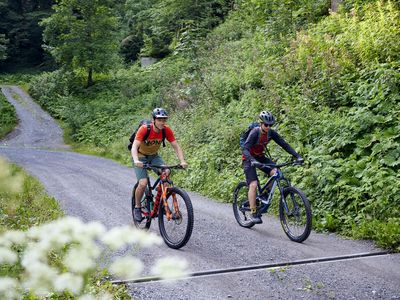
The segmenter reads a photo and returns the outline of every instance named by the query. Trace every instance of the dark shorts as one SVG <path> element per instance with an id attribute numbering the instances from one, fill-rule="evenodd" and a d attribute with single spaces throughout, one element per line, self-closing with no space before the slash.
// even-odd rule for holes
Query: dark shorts
<path id="1" fill-rule="evenodd" d="M 251 165 L 250 161 L 246 160 L 242 162 L 242 164 L 244 171 L 247 185 L 254 181 L 258 181 L 258 175 L 257 177 L 256 167 L 252 166 Z M 273 163 L 273 161 L 268 158 L 264 156 L 262 157 L 257 157 L 256 159 L 258 162 L 267 164 L 268 163 Z M 269 174 L 273 168 L 269 167 L 265 167 L 265 168 L 260 169 L 269 176 Z"/>

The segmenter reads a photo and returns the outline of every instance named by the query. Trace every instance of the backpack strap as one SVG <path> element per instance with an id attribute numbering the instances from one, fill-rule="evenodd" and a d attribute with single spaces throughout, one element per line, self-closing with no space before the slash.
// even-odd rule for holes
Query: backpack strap
<path id="1" fill-rule="evenodd" d="M 150 134 L 151 129 L 151 125 L 149 124 L 147 124 L 147 131 L 143 139 L 143 141 L 147 140 Z M 162 139 L 163 147 L 167 146 L 166 145 L 165 142 L 166 136 L 166 132 L 164 127 L 162 130 Z"/>
<path id="2" fill-rule="evenodd" d="M 257 145 L 260 141 L 261 133 L 261 127 L 262 126 L 258 127 L 257 134 Z"/>
<path id="3" fill-rule="evenodd" d="M 164 127 L 162 130 L 162 139 L 163 147 L 167 146 L 166 145 L 165 143 L 166 135 L 166 131 Z"/>
<path id="4" fill-rule="evenodd" d="M 143 141 L 147 140 L 150 134 L 151 128 L 150 124 L 147 124 L 147 131 L 143 139 Z"/>
<path id="5" fill-rule="evenodd" d="M 272 157 L 269 151 L 268 147 L 265 147 L 265 150 L 268 158 L 272 160 Z M 267 135 L 267 145 L 270 139 L 270 135 L 271 129 L 269 129 Z"/>

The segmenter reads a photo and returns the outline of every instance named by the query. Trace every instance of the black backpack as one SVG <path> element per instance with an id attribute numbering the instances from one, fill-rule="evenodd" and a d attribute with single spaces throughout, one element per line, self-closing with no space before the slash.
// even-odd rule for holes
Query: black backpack
<path id="1" fill-rule="evenodd" d="M 137 132 L 142 125 L 147 125 L 147 131 L 144 137 L 143 141 L 147 140 L 150 134 L 151 126 L 150 126 L 152 122 L 151 121 L 147 119 L 144 119 L 140 121 L 138 126 L 129 139 L 129 143 L 127 147 L 129 151 L 131 151 L 132 145 L 135 139 Z M 163 147 L 165 147 L 165 141 L 166 135 L 165 128 L 163 128 L 162 131 L 162 139 Z"/>

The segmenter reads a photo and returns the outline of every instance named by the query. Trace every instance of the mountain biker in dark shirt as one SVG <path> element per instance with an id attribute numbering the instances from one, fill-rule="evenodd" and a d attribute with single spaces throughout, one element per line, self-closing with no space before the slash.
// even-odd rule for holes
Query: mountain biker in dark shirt
<path id="1" fill-rule="evenodd" d="M 261 217 L 256 213 L 256 199 L 258 178 L 254 164 L 255 162 L 259 162 L 265 164 L 275 163 L 265 155 L 265 150 L 267 145 L 271 139 L 273 140 L 287 152 L 295 157 L 299 162 L 303 162 L 303 158 L 274 130 L 270 127 L 276 122 L 274 117 L 269 111 L 262 111 L 259 116 L 260 120 L 260 126 L 252 129 L 249 134 L 244 145 L 242 153 L 243 167 L 246 178 L 246 181 L 249 188 L 248 196 L 251 212 L 251 221 L 257 224 L 262 223 Z M 265 167 L 260 169 L 271 177 L 277 172 L 277 168 Z"/>

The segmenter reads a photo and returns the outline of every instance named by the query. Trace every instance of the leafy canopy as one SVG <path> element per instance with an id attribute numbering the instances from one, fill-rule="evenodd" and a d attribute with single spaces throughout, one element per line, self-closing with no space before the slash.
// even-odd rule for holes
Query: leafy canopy
<path id="1" fill-rule="evenodd" d="M 92 72 L 103 72 L 110 69 L 117 60 L 117 54 L 118 42 L 115 34 L 118 23 L 112 8 L 113 1 L 107 0 L 58 0 L 54 7 L 55 13 L 51 16 L 45 19 L 40 23 L 44 28 L 44 40 L 47 48 L 59 64 L 65 68 L 73 71 L 83 69 L 88 72 L 88 85 L 92 85 Z"/>

